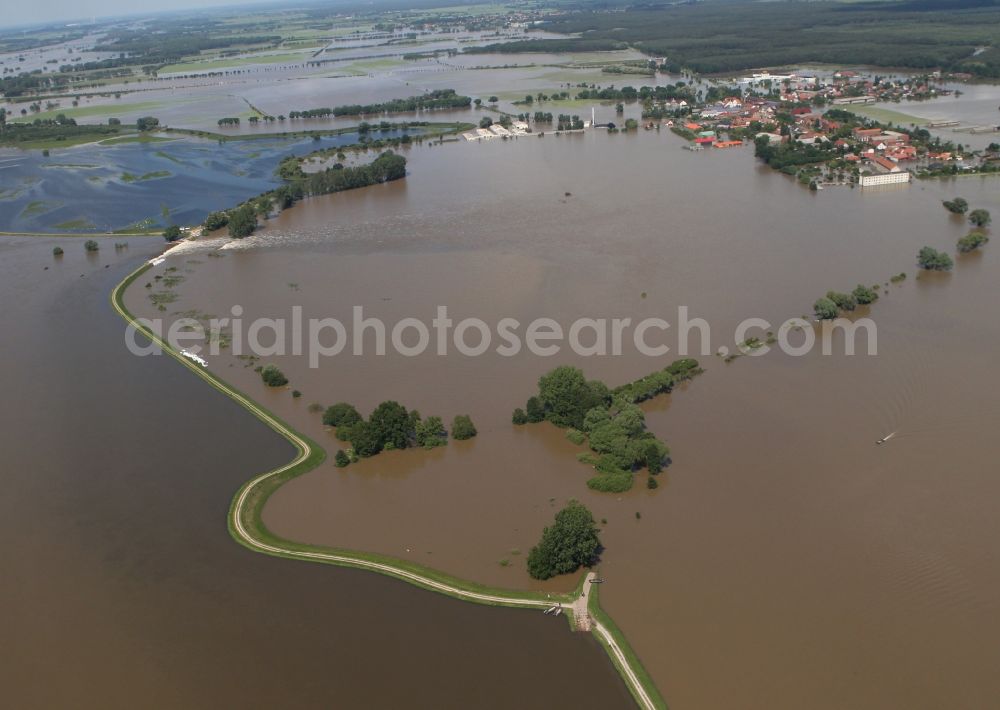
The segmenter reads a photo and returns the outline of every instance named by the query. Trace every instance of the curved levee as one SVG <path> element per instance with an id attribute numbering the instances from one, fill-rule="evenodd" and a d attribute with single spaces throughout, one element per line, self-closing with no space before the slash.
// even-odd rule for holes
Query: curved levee
<path id="1" fill-rule="evenodd" d="M 126 277 L 111 293 L 111 303 L 121 317 L 170 356 L 245 408 L 296 447 L 296 456 L 289 463 L 251 479 L 238 490 L 231 504 L 228 516 L 228 528 L 235 540 L 251 550 L 275 556 L 363 569 L 394 577 L 423 588 L 463 600 L 488 605 L 543 609 L 557 602 L 569 605 L 579 597 L 585 583 L 585 575 L 572 595 L 498 589 L 476 584 L 412 562 L 370 553 L 304 544 L 277 537 L 262 523 L 261 512 L 268 498 L 285 482 L 315 468 L 326 458 L 324 448 L 297 432 L 273 414 L 205 369 L 182 356 L 163 339 L 138 322 L 124 304 L 124 291 L 151 266 L 145 263 Z M 666 709 L 666 703 L 618 629 L 600 607 L 591 584 L 592 595 L 588 601 L 592 631 L 608 653 L 638 705 L 646 710 Z"/>

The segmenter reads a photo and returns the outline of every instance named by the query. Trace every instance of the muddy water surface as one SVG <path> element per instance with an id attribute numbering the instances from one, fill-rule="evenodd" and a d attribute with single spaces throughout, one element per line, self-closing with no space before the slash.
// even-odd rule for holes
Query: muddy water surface
<path id="1" fill-rule="evenodd" d="M 1000 345 L 1000 330 L 978 306 L 998 299 L 994 246 L 958 261 L 954 274 L 915 277 L 914 254 L 926 244 L 949 250 L 966 229 L 939 206 L 956 193 L 997 213 L 996 185 L 987 179 L 929 182 L 883 191 L 832 189 L 813 194 L 754 164 L 748 151 L 685 152 L 672 134 L 634 135 L 593 134 L 411 149 L 411 176 L 399 183 L 305 202 L 220 258 L 177 257 L 185 279 L 169 312 L 194 309 L 223 316 L 237 303 L 251 316 L 287 317 L 294 305 L 310 316 L 349 320 L 355 304 L 391 323 L 405 317 L 433 318 L 436 305 L 448 305 L 453 318 L 501 319 L 660 316 L 675 323 L 679 305 L 712 324 L 712 347 L 733 346 L 736 322 L 753 315 L 776 323 L 804 312 L 828 289 L 846 290 L 909 272 L 870 312 L 878 327 L 878 357 L 768 356 L 729 363 L 708 355 L 705 376 L 647 406 L 649 426 L 673 446 L 674 462 L 653 492 L 640 485 L 622 497 L 589 492 L 574 447 L 553 426 L 512 427 L 509 413 L 532 393 L 538 375 L 558 364 L 573 363 L 614 385 L 665 365 L 627 348 L 622 357 L 534 356 L 338 356 L 311 370 L 305 358 L 273 357 L 303 396 L 263 388 L 253 370 L 227 353 L 209 360 L 211 367 L 334 451 L 337 443 L 306 405 L 349 400 L 365 412 L 390 397 L 430 415 L 472 414 L 481 435 L 440 450 L 390 452 L 340 471 L 329 464 L 280 489 L 264 511 L 268 526 L 289 538 L 389 553 L 484 582 L 537 588 L 524 572 L 523 558 L 557 505 L 576 496 L 604 520 L 603 599 L 674 707 L 983 707 L 1000 692 L 995 675 L 1000 580 L 993 509 L 1000 399 L 991 357 Z M 129 294 L 136 307 L 154 315 L 141 288 Z M 873 441 L 893 430 L 899 434 L 883 447 Z"/>
<path id="2" fill-rule="evenodd" d="M 462 604 L 377 575 L 266 557 L 247 551 L 231 540 L 224 522 L 232 495 L 252 475 L 283 463 L 293 455 L 291 447 L 239 407 L 170 360 L 132 357 L 123 346 L 123 324 L 107 302 L 110 289 L 140 262 L 162 248 L 159 239 L 131 239 L 125 251 L 114 250 L 115 239 L 100 238 L 101 252 L 86 257 L 82 239 L 4 238 L 0 241 L 0 292 L 6 305 L 0 315 L 6 373 L 0 431 L 2 494 L 0 498 L 0 606 L 3 610 L 0 674 L 4 708 L 213 708 L 230 707 L 371 708 L 424 707 L 628 707 L 630 698 L 600 646 L 588 635 L 570 633 L 563 620 L 532 613 Z M 57 243 L 66 253 L 57 261 L 50 254 Z"/>

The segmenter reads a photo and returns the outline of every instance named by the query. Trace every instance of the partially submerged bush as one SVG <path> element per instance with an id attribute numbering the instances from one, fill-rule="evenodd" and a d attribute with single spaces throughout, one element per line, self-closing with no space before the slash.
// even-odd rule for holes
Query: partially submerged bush
<path id="1" fill-rule="evenodd" d="M 954 264 L 953 260 L 948 254 L 936 250 L 928 246 L 921 249 L 918 255 L 918 263 L 921 268 L 926 270 L 941 271 L 948 271 L 952 269 Z"/>
<path id="2" fill-rule="evenodd" d="M 456 415 L 453 421 L 451 433 L 453 438 L 457 440 L 467 440 L 477 436 L 477 431 L 471 419 L 468 415 Z"/>
<path id="3" fill-rule="evenodd" d="M 977 249 L 989 241 L 989 237 L 982 232 L 974 231 L 958 240 L 957 245 L 958 251 L 962 253 L 968 253 Z"/>
<path id="4" fill-rule="evenodd" d="M 287 384 L 288 380 L 282 372 L 273 364 L 268 364 L 261 369 L 260 374 L 263 381 L 268 387 L 279 387 Z"/>

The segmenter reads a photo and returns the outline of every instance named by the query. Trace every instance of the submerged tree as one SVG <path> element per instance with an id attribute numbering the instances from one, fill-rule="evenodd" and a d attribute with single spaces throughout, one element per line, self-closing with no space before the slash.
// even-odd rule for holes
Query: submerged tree
<path id="1" fill-rule="evenodd" d="M 918 265 L 923 269 L 937 271 L 947 271 L 951 270 L 954 264 L 952 259 L 948 254 L 936 250 L 928 246 L 921 249 L 918 255 Z"/>
<path id="2" fill-rule="evenodd" d="M 354 406 L 345 402 L 340 402 L 327 408 L 323 414 L 322 421 L 324 425 L 336 427 L 349 426 L 361 421 L 362 417 Z"/>
<path id="3" fill-rule="evenodd" d="M 453 420 L 451 432 L 454 439 L 459 440 L 465 440 L 470 439 L 476 436 L 478 432 L 471 419 L 468 415 L 457 415 Z"/>
<path id="4" fill-rule="evenodd" d="M 975 226 L 981 228 L 987 226 L 991 221 L 991 217 L 988 210 L 980 208 L 972 211 L 968 217 L 968 221 Z"/>
<path id="5" fill-rule="evenodd" d="M 964 199 L 960 197 L 956 197 L 954 200 L 948 201 L 943 201 L 943 206 L 949 211 L 955 214 L 964 214 L 968 209 L 968 202 Z"/>
<path id="6" fill-rule="evenodd" d="M 369 419 L 368 424 L 381 448 L 389 448 L 402 449 L 409 447 L 412 429 L 412 423 L 406 408 L 394 401 L 386 401 L 376 407 Z"/>
<path id="7" fill-rule="evenodd" d="M 974 231 L 958 240 L 957 245 L 958 251 L 962 253 L 968 253 L 977 249 L 988 242 L 989 238 L 982 232 Z"/>
<path id="8" fill-rule="evenodd" d="M 865 305 L 873 303 L 879 296 L 872 288 L 859 284 L 851 294 L 858 304 Z"/>
<path id="9" fill-rule="evenodd" d="M 539 379 L 539 397 L 544 407 L 545 418 L 560 427 L 570 426 L 578 429 L 582 427 L 585 415 L 593 407 L 607 403 L 611 397 L 607 388 L 603 383 L 596 381 L 587 382 L 581 369 L 570 366 L 562 366 L 556 368 Z M 532 404 L 529 399 L 528 417 L 532 418 Z"/>
<path id="10" fill-rule="evenodd" d="M 854 311 L 857 306 L 857 301 L 853 295 L 833 291 L 829 291 L 826 295 L 826 298 L 830 300 L 836 305 L 839 310 L 848 311 Z"/>
<path id="11" fill-rule="evenodd" d="M 430 416 L 426 419 L 421 421 L 418 413 L 412 411 L 411 415 L 416 415 L 414 427 L 415 441 L 416 445 L 428 449 L 440 446 L 447 445 L 447 433 L 444 427 L 442 419 L 437 416 Z"/>
<path id="12" fill-rule="evenodd" d="M 592 514 L 585 506 L 574 500 L 556 514 L 554 525 L 544 528 L 540 542 L 530 552 L 527 561 L 528 573 L 535 579 L 547 579 L 557 575 L 571 573 L 583 566 L 588 566 L 595 563 L 601 548 Z"/>
<path id="13" fill-rule="evenodd" d="M 268 387 L 277 387 L 286 385 L 289 381 L 282 372 L 273 364 L 268 364 L 262 368 L 260 374 L 263 381 Z"/>
<path id="14" fill-rule="evenodd" d="M 813 308 L 816 317 L 821 320 L 831 320 L 836 318 L 839 312 L 836 303 L 827 297 L 824 297 L 816 300 Z"/>

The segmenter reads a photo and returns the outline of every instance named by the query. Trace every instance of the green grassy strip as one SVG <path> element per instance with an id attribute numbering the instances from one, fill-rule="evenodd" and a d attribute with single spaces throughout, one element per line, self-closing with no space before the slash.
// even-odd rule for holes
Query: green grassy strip
<path id="1" fill-rule="evenodd" d="M 591 616 L 608 630 L 626 657 L 629 664 L 655 706 L 660 710 L 668 710 L 668 705 L 650 676 L 622 632 L 607 613 L 602 608 L 599 601 L 600 585 L 591 584 L 590 589 L 590 596 L 588 600 L 588 610 Z M 596 631 L 594 635 L 605 649 L 608 650 L 605 640 Z M 621 674 L 622 670 L 614 655 L 608 651 L 610 657 Z M 636 702 L 640 702 L 634 690 L 630 684 L 626 683 Z"/>

